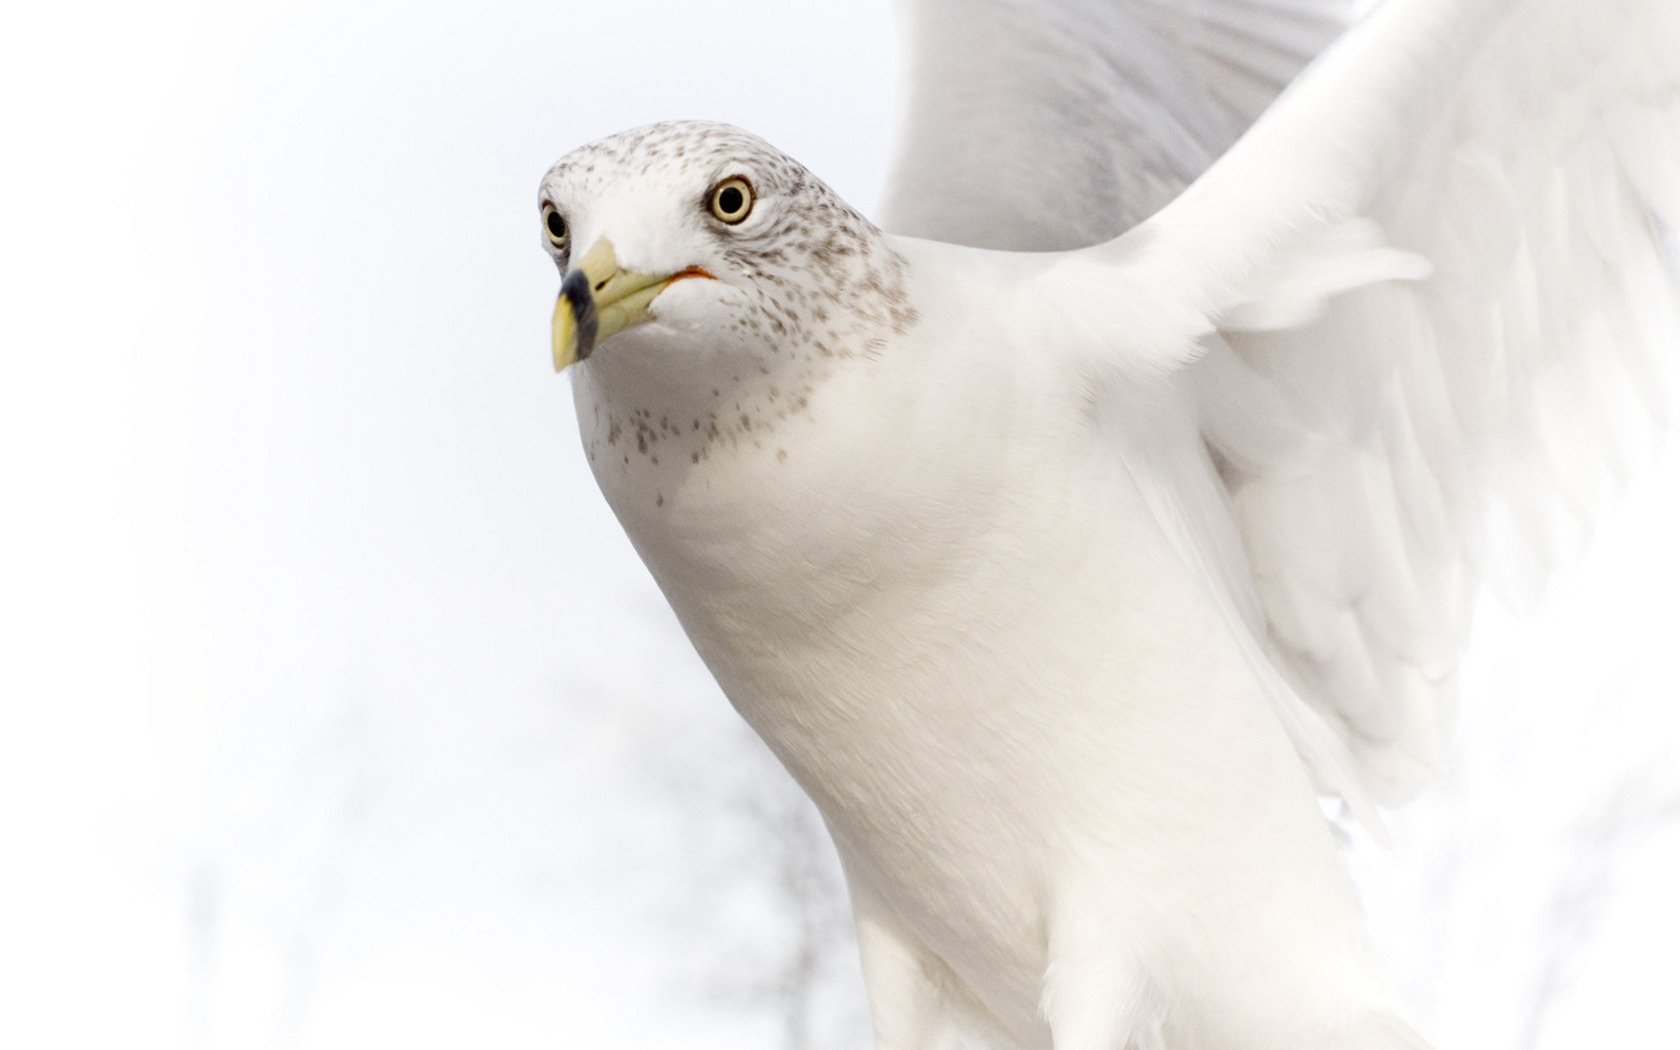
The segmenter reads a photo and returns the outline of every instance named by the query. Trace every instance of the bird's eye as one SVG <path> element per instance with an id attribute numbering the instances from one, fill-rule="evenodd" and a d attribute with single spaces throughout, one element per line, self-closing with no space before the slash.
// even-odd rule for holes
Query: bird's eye
<path id="1" fill-rule="evenodd" d="M 565 219 L 551 203 L 544 202 L 542 206 L 543 221 L 550 244 L 558 250 L 565 250 L 569 242 L 569 229 Z"/>
<path id="2" fill-rule="evenodd" d="M 732 225 L 738 224 L 745 220 L 751 212 L 754 201 L 752 186 L 743 177 L 733 176 L 718 183 L 711 191 L 709 202 L 711 214 L 721 222 Z"/>

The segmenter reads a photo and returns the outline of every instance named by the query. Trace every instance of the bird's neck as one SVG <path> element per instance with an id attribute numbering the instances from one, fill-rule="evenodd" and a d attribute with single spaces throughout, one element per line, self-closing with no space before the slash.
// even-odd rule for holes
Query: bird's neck
<path id="1" fill-rule="evenodd" d="M 800 374 L 785 366 L 762 370 L 745 360 L 720 383 L 715 361 L 707 374 L 681 375 L 681 365 L 656 369 L 657 358 L 605 350 L 578 381 L 576 397 L 583 440 L 602 491 L 691 634 L 728 632 L 736 609 L 799 631 L 827 623 L 870 601 L 885 581 L 907 588 L 922 577 L 947 579 L 952 561 L 968 557 L 1007 494 L 998 492 L 998 464 L 1011 456 L 1008 406 L 990 405 L 1010 390 L 983 340 L 991 329 L 970 309 L 923 319 L 906 332 L 883 327 L 875 352 L 816 359 L 816 371 Z"/>

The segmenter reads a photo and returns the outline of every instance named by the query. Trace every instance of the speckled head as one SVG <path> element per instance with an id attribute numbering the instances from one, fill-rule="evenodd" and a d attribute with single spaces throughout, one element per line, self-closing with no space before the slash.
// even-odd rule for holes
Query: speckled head
<path id="1" fill-rule="evenodd" d="M 879 351 L 887 332 L 906 329 L 914 320 L 903 293 L 903 265 L 876 228 L 799 164 L 755 136 L 723 124 L 675 121 L 627 131 L 575 150 L 552 167 L 542 181 L 539 198 L 544 243 L 564 279 L 555 312 L 554 362 L 560 369 L 580 360 L 592 367 L 604 358 L 641 357 L 637 369 L 670 368 L 690 374 L 701 358 L 725 358 L 731 367 L 759 370 L 796 357 L 841 358 Z"/>

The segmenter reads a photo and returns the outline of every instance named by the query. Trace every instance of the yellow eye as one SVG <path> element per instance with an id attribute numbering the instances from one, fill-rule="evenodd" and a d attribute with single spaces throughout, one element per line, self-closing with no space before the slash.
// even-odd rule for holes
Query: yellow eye
<path id="1" fill-rule="evenodd" d="M 711 191 L 709 205 L 712 215 L 723 223 L 734 225 L 743 221 L 750 215 L 754 201 L 753 189 L 744 177 L 733 176 L 718 183 Z"/>
<path id="2" fill-rule="evenodd" d="M 543 222 L 550 244 L 558 250 L 565 251 L 569 243 L 569 229 L 565 219 L 551 203 L 545 201 L 542 205 L 542 212 Z"/>

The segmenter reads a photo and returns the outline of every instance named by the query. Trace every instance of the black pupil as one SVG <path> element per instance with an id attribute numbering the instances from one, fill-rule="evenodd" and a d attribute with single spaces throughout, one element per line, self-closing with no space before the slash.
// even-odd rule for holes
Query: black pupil
<path id="1" fill-rule="evenodd" d="M 556 240 L 563 239 L 566 235 L 567 230 L 565 220 L 557 211 L 549 211 L 546 218 L 546 226 L 551 236 Z"/>
<path id="2" fill-rule="evenodd" d="M 719 210 L 727 215 L 733 215 L 740 211 L 744 204 L 744 196 L 739 187 L 729 186 L 721 190 L 718 198 Z"/>

